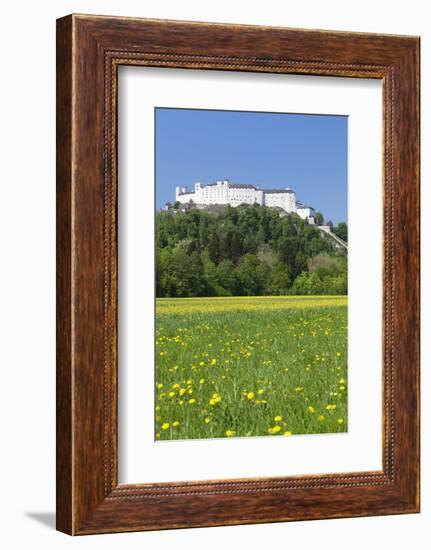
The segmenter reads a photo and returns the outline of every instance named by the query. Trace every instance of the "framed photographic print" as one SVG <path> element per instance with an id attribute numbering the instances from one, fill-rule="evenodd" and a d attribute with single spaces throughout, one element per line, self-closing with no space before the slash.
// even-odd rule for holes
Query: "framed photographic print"
<path id="1" fill-rule="evenodd" d="M 57 529 L 70 534 L 81 534 L 419 512 L 419 39 L 415 37 L 76 15 L 57 21 Z"/>

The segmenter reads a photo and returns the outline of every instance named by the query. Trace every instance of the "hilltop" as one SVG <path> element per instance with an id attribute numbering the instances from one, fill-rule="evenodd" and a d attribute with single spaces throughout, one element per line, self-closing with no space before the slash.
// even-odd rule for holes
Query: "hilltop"
<path id="1" fill-rule="evenodd" d="M 158 297 L 268 295 L 347 294 L 347 262 L 346 251 L 329 235 L 295 214 L 280 213 L 277 208 L 254 204 L 235 207 L 214 205 L 204 209 L 188 205 L 156 212 L 156 291 Z M 347 224 L 340 224 L 342 231 L 341 238 L 347 239 Z"/>

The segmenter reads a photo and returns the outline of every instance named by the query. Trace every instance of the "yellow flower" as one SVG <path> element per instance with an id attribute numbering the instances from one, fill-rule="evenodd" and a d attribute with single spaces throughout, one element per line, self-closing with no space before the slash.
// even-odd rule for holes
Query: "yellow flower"
<path id="1" fill-rule="evenodd" d="M 169 429 L 170 425 L 168 424 L 170 423 L 164 422 L 161 427 L 163 429 L 161 430 L 165 430 Z"/>
<path id="2" fill-rule="evenodd" d="M 255 393 L 251 391 L 247 393 L 247 399 L 251 400 L 252 399 L 253 399 L 255 394 L 253 394 Z"/>
<path id="3" fill-rule="evenodd" d="M 214 393 L 210 399 L 209 402 L 210 405 L 214 405 L 221 401 L 221 397 L 218 393 Z"/>
<path id="4" fill-rule="evenodd" d="M 175 427 L 177 427 L 181 424 L 180 423 L 179 421 L 175 421 L 171 424 Z"/>
<path id="5" fill-rule="evenodd" d="M 297 392 L 301 392 L 303 389 L 303 388 L 298 386 L 298 387 L 295 388 L 296 393 Z"/>
<path id="6" fill-rule="evenodd" d="M 225 434 L 227 437 L 231 437 L 235 435 L 236 432 L 232 430 L 227 430 L 225 433 Z"/>
<path id="7" fill-rule="evenodd" d="M 289 431 L 286 431 L 282 434 L 285 436 L 290 436 L 293 434 Z"/>
<path id="8" fill-rule="evenodd" d="M 204 384 L 205 383 L 205 379 L 203 378 L 201 378 L 199 382 L 200 384 Z"/>
<path id="9" fill-rule="evenodd" d="M 259 395 L 262 395 L 264 393 L 264 389 L 259 389 L 258 392 Z"/>
<path id="10" fill-rule="evenodd" d="M 343 424 L 344 422 L 345 421 L 341 418 L 337 419 L 337 421 L 338 424 Z"/>
<path id="11" fill-rule="evenodd" d="M 318 416 L 318 421 L 319 421 L 321 422 L 325 420 L 325 416 L 322 414 Z"/>
<path id="12" fill-rule="evenodd" d="M 172 386 L 173 389 L 176 389 L 180 387 L 178 383 L 174 383 Z"/>
<path id="13" fill-rule="evenodd" d="M 207 417 L 204 419 L 204 423 L 207 424 L 210 422 L 210 418 L 208 417 Z"/>
<path id="14" fill-rule="evenodd" d="M 159 383 L 158 385 L 157 383 L 157 387 L 160 389 L 163 388 L 163 383 Z"/>
<path id="15" fill-rule="evenodd" d="M 176 392 L 172 391 L 170 393 L 169 391 L 169 396 L 172 397 L 176 394 L 174 393 Z"/>
<path id="16" fill-rule="evenodd" d="M 197 401 L 193 398 L 188 400 L 189 404 L 193 404 Z"/>
<path id="17" fill-rule="evenodd" d="M 278 425 L 268 429 L 268 433 L 273 434 L 275 434 L 279 432 L 280 430 L 281 432 L 281 426 Z"/>
<path id="18" fill-rule="evenodd" d="M 215 365 L 217 361 L 214 357 L 211 361 L 211 365 Z"/>
<path id="19" fill-rule="evenodd" d="M 281 421 L 282 420 L 282 416 L 278 415 L 274 417 L 274 421 L 277 422 Z"/>
<path id="20" fill-rule="evenodd" d="M 334 404 L 329 404 L 325 407 L 326 409 L 327 410 L 334 410 L 338 407 Z"/>
<path id="21" fill-rule="evenodd" d="M 345 386 L 340 386 L 339 389 L 340 391 L 344 391 L 346 389 Z"/>
<path id="22" fill-rule="evenodd" d="M 309 413 L 313 414 L 314 412 L 315 414 L 315 408 L 313 406 L 309 406 L 307 409 Z"/>
<path id="23" fill-rule="evenodd" d="M 200 361 L 199 365 L 202 366 L 206 365 L 205 364 L 205 362 L 204 361 Z"/>
<path id="24" fill-rule="evenodd" d="M 339 384 L 345 384 L 345 379 L 341 378 L 339 381 Z"/>

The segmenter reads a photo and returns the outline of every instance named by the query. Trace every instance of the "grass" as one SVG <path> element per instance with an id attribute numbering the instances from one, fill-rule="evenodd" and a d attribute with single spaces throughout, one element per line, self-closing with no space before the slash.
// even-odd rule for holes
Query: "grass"
<path id="1" fill-rule="evenodd" d="M 288 297 L 249 297 L 213 298 L 157 299 L 156 308 L 156 438 L 161 440 L 172 439 L 193 439 L 248 436 L 265 436 L 345 432 L 347 428 L 347 297 L 292 296 Z"/>

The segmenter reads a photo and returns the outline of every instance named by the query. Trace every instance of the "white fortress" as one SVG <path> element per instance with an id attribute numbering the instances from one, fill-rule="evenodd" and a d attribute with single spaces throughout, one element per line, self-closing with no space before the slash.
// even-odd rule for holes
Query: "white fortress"
<path id="1" fill-rule="evenodd" d="M 228 180 L 220 180 L 203 186 L 200 182 L 194 184 L 194 191 L 189 191 L 187 187 L 176 187 L 176 201 L 185 204 L 191 201 L 197 206 L 216 205 L 230 205 L 234 207 L 244 204 L 256 204 L 272 207 L 278 207 L 288 213 L 294 213 L 314 224 L 314 217 L 315 213 L 312 207 L 304 205 L 297 201 L 295 192 L 289 188 L 281 189 L 261 189 L 249 184 L 233 184 Z"/>

